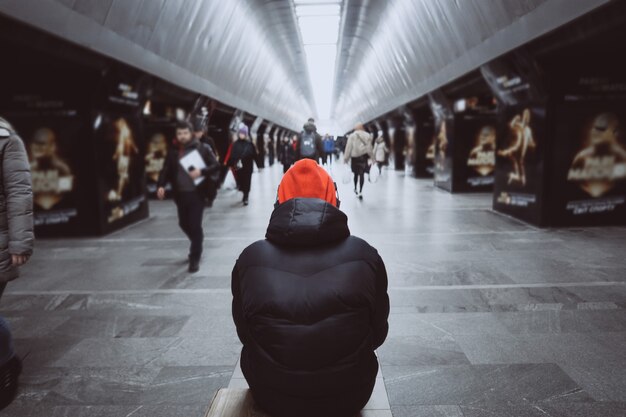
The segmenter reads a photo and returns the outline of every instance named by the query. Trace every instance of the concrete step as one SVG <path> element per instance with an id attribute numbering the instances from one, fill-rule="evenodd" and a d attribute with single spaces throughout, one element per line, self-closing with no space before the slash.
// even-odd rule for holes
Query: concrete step
<path id="1" fill-rule="evenodd" d="M 204 417 L 272 417 L 257 408 L 253 400 L 249 389 L 224 388 L 219 390 L 213 400 L 210 408 Z M 391 410 L 379 410 L 363 409 L 356 417 L 392 417 Z"/>
<path id="2" fill-rule="evenodd" d="M 239 389 L 225 388 L 218 391 L 205 417 L 271 417 L 256 408 L 249 389 Z"/>

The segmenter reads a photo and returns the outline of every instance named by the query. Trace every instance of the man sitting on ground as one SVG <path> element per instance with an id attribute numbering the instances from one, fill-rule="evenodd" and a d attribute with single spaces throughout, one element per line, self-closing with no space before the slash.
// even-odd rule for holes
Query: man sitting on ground
<path id="1" fill-rule="evenodd" d="M 265 240 L 257 241 L 242 252 L 232 271 L 233 315 L 239 337 L 244 346 L 241 355 L 241 366 L 256 403 L 273 417 L 349 417 L 358 413 L 370 399 L 378 369 L 378 362 L 374 352 L 387 337 L 389 306 L 386 269 L 377 251 L 362 239 L 350 235 L 345 214 L 340 211 L 335 185 L 328 173 L 313 160 L 303 158 L 287 171 L 280 184 L 275 209 L 272 213 Z"/>

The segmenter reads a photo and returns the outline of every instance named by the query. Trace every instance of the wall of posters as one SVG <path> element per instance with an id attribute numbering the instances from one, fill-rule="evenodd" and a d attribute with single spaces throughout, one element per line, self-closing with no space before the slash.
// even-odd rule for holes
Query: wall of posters
<path id="1" fill-rule="evenodd" d="M 95 172 L 89 160 L 91 131 L 89 123 L 90 88 L 97 79 L 97 72 L 78 67 L 65 66 L 43 55 L 36 57 L 28 54 L 12 52 L 11 46 L 7 46 L 6 53 L 19 58 L 3 69 L 4 74 L 0 81 L 0 89 L 3 93 L 3 98 L 0 102 L 0 112 L 14 127 L 24 142 L 28 155 L 32 178 L 35 228 L 38 236 L 86 234 L 97 232 L 97 206 L 95 202 L 96 193 L 94 189 Z M 47 62 L 47 66 L 37 65 L 30 61 Z"/>
<path id="2" fill-rule="evenodd" d="M 546 225 L 546 219 L 544 195 L 545 191 L 545 169 L 546 153 L 551 145 L 548 141 L 548 96 L 543 86 L 543 75 L 534 61 L 524 51 L 519 51 L 484 65 L 481 69 L 483 77 L 500 103 L 496 136 L 496 162 L 494 178 L 494 209 L 537 225 Z"/>
<path id="3" fill-rule="evenodd" d="M 626 82 L 621 74 L 614 76 L 583 76 L 569 79 L 564 89 L 562 99 L 555 112 L 555 146 L 552 158 L 552 172 L 550 176 L 550 223 L 557 226 L 576 225 L 626 224 L 626 136 L 625 132 L 626 116 Z"/>
<path id="4" fill-rule="evenodd" d="M 170 146 L 175 135 L 175 125 L 171 123 L 161 122 L 146 122 L 144 124 L 144 132 L 146 140 L 146 151 L 144 159 L 145 163 L 146 189 L 150 197 L 155 198 L 156 196 L 157 184 L 160 173 L 164 165 Z M 165 188 L 167 193 L 171 192 L 171 184 L 168 183 Z"/>
<path id="5" fill-rule="evenodd" d="M 477 97 L 473 96 L 456 101 L 455 116 L 455 127 L 456 131 L 453 173 L 453 192 L 487 192 L 493 190 L 496 153 L 497 123 L 496 107 L 492 96 Z"/>
<path id="6" fill-rule="evenodd" d="M 545 224 L 544 207 L 544 165 L 546 149 L 546 128 L 547 124 L 545 107 L 541 105 L 533 106 L 519 106 L 509 107 L 503 112 L 500 127 L 497 143 L 495 180 L 494 189 L 494 208 L 513 215 L 529 222 L 539 225 Z"/>
<path id="7" fill-rule="evenodd" d="M 429 101 L 432 113 L 435 121 L 433 154 L 434 174 L 434 185 L 450 192 L 453 192 L 453 181 L 452 172 L 454 148 L 454 117 L 451 106 L 446 97 L 439 90 L 429 94 Z"/>
<path id="8" fill-rule="evenodd" d="M 431 110 L 424 108 L 415 111 L 414 117 L 416 122 L 415 137 L 413 155 L 413 169 L 414 175 L 418 178 L 432 178 L 434 174 L 434 164 L 436 140 L 435 131 L 435 125 Z"/>
<path id="9" fill-rule="evenodd" d="M 144 100 L 145 80 L 141 74 L 126 68 L 112 68 L 104 77 L 101 90 L 95 106 L 94 129 L 98 171 L 100 200 L 102 204 L 101 226 L 104 233 L 148 216 L 148 209 L 145 192 L 145 157 L 146 153 L 142 119 L 142 112 Z"/>

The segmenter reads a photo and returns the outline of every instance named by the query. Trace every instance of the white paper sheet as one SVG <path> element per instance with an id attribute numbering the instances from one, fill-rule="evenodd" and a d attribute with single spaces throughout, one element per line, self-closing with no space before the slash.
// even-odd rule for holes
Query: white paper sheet
<path id="1" fill-rule="evenodd" d="M 180 163 L 188 174 L 191 167 L 202 170 L 207 167 L 200 153 L 196 149 L 180 159 Z M 200 184 L 204 180 L 204 176 L 201 176 L 194 180 L 196 186 Z"/>

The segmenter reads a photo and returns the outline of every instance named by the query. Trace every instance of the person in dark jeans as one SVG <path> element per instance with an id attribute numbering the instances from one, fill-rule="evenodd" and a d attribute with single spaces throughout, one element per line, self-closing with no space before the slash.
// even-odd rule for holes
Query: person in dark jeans
<path id="1" fill-rule="evenodd" d="M 210 182 L 215 180 L 215 176 L 219 169 L 219 164 L 209 147 L 193 137 L 191 124 L 187 122 L 180 122 L 176 129 L 176 140 L 177 148 L 169 152 L 158 181 L 157 197 L 162 200 L 165 196 L 165 184 L 169 181 L 172 185 L 174 198 L 178 211 L 179 225 L 191 242 L 189 254 L 189 272 L 198 272 L 203 248 L 203 234 L 202 223 L 205 200 Z M 184 167 L 180 160 L 196 151 L 199 153 L 206 166 L 202 169 L 192 166 Z M 201 177 L 205 177 L 198 185 L 194 182 Z"/>

